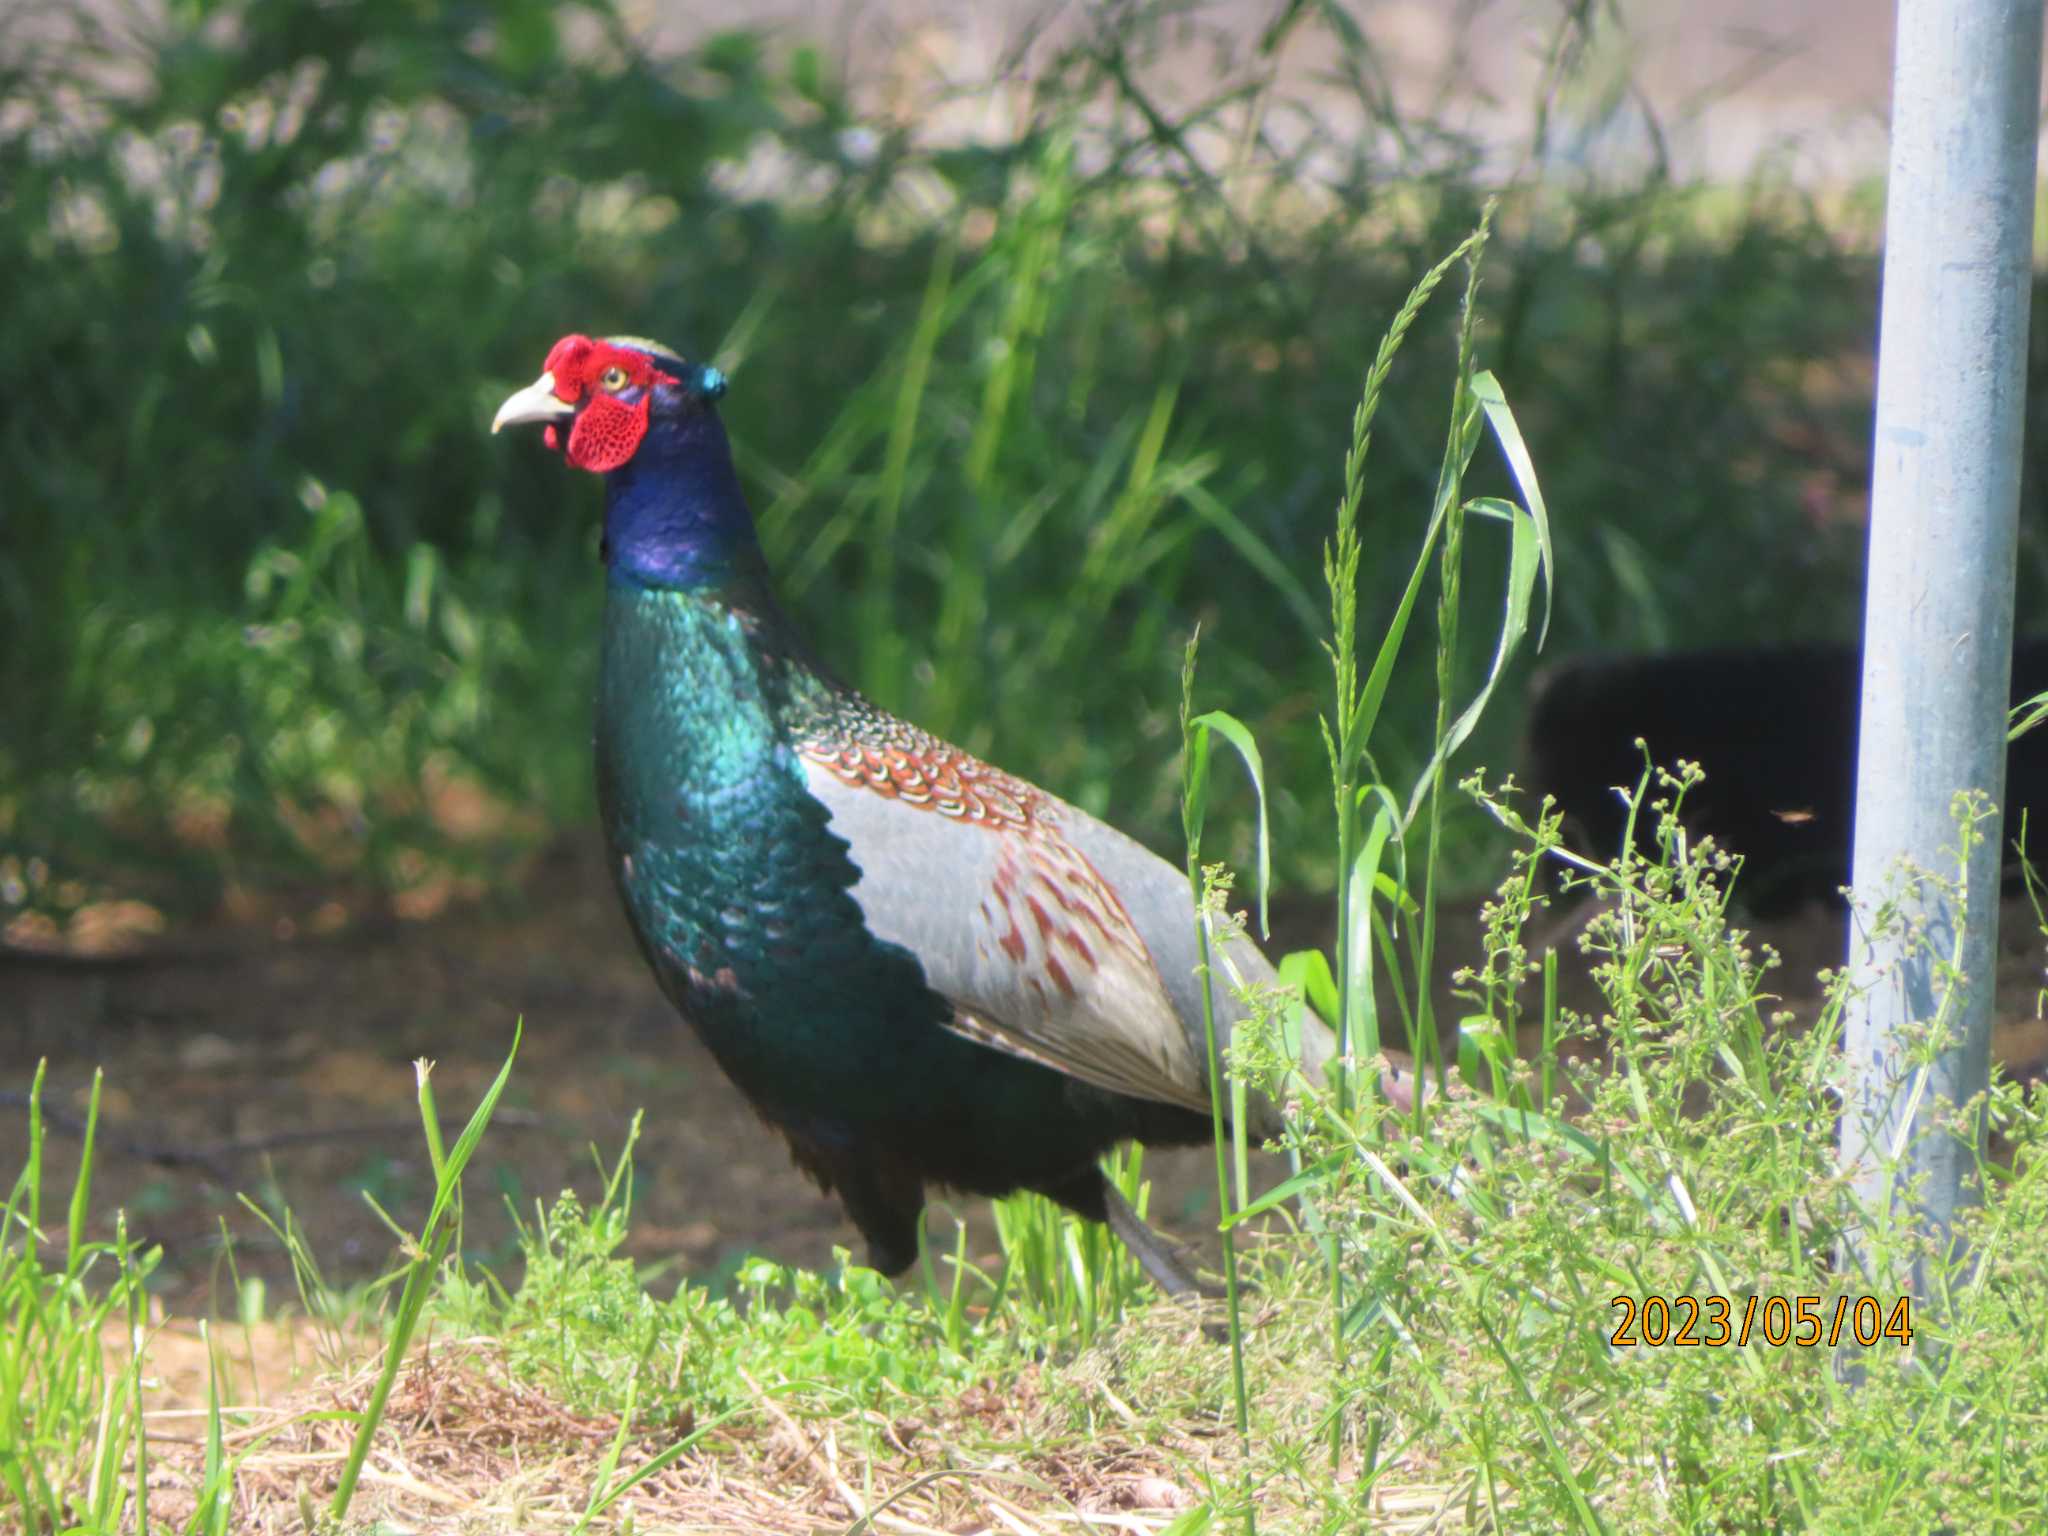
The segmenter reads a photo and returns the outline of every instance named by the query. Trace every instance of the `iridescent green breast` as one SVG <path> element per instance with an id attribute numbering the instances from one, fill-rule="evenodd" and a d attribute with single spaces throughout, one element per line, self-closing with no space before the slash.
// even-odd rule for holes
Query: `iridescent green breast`
<path id="1" fill-rule="evenodd" d="M 875 744 L 859 698 L 823 680 L 784 644 L 775 623 L 713 597 L 612 581 L 608 591 L 597 732 L 598 796 L 616 878 L 633 930 L 665 991 L 748 1098 L 792 1135 L 819 1146 L 890 1145 L 930 1176 L 968 1188 L 1004 1190 L 1089 1161 L 1102 1146 L 1179 1110 L 1127 1100 L 947 1029 L 953 1006 L 930 987 L 919 956 L 872 933 L 851 891 L 861 876 L 825 805 L 808 789 L 802 759 L 820 760 L 822 743 L 839 739 L 864 769 Z M 892 781 L 873 792 L 900 805 L 903 785 Z M 904 806 L 898 814 L 925 818 L 941 811 Z"/>
<path id="2" fill-rule="evenodd" d="M 820 683 L 759 640 L 758 621 L 705 596 L 615 583 L 610 587 L 601 669 L 596 765 L 599 800 L 617 882 L 637 937 L 665 989 L 746 1093 L 781 1114 L 807 1118 L 852 1109 L 848 1072 L 900 1071 L 945 1010 L 910 955 L 872 940 L 849 893 L 858 874 L 803 781 L 785 723 Z"/>

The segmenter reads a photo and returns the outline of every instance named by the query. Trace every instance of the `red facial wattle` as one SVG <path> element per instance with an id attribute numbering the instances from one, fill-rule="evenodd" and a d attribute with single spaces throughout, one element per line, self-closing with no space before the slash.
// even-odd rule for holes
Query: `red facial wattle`
<path id="1" fill-rule="evenodd" d="M 608 393 L 596 393 L 576 417 L 570 429 L 565 456 L 570 465 L 599 474 L 616 469 L 630 460 L 648 431 L 650 396 L 644 391 L 632 405 Z"/>

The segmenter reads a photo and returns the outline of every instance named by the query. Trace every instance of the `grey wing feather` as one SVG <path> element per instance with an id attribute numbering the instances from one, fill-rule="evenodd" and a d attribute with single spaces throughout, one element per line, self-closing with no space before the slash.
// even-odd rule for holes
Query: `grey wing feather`
<path id="1" fill-rule="evenodd" d="M 1201 1011 L 1200 952 L 1194 924 L 1194 902 L 1186 875 L 1131 838 L 1074 808 L 1061 805 L 1064 835 L 1114 884 L 1137 931 L 1152 954 L 1197 1059 L 1205 1056 Z M 1278 975 L 1258 947 L 1240 933 L 1223 946 L 1223 964 L 1212 966 L 1211 1004 L 1221 1050 L 1227 1047 L 1234 1031 L 1250 1014 L 1232 983 L 1232 975 L 1251 986 L 1278 986 Z M 1304 1009 L 1300 1047 L 1305 1075 L 1318 1082 L 1334 1051 L 1334 1036 L 1319 1017 Z M 1278 1134 L 1278 1121 L 1270 1106 L 1254 1095 L 1252 1130 L 1261 1135 Z"/>
<path id="2" fill-rule="evenodd" d="M 1140 845 L 1049 795 L 1034 799 L 1031 831 L 997 830 L 905 804 L 805 762 L 809 790 L 829 809 L 832 831 L 846 840 L 860 876 L 852 891 L 872 932 L 916 954 L 932 987 L 955 1005 L 957 1032 L 1116 1092 L 1208 1110 L 1192 900 L 1184 875 Z M 1249 983 L 1274 983 L 1273 969 L 1250 943 L 1239 938 L 1227 951 L 1233 968 Z M 1226 983 L 1212 989 L 1221 1044 L 1247 1012 Z M 1262 1101 L 1251 1129 L 1269 1135 L 1278 1124 Z M 1327 1032 L 1311 1019 L 1324 1044 L 1307 1052 L 1317 1070 L 1328 1055 Z"/>
<path id="3" fill-rule="evenodd" d="M 1117 1092 L 1199 1108 L 1207 1107 L 1205 1081 L 1175 1019 L 1172 1003 L 1142 946 L 1073 849 L 1057 836 L 1011 832 L 950 817 L 855 784 L 808 760 L 803 764 L 810 790 L 828 808 L 831 832 L 844 839 L 860 875 L 851 891 L 872 933 L 915 954 L 931 987 L 955 1006 L 958 1032 Z"/>

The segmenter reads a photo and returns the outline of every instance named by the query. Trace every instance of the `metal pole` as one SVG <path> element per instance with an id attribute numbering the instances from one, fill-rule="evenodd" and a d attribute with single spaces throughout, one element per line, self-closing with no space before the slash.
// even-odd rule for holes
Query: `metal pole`
<path id="1" fill-rule="evenodd" d="M 1981 1120 L 1940 1132 L 1933 1125 L 1986 1087 L 1993 1003 L 2002 836 L 1994 820 L 1961 869 L 1951 800 L 1964 788 L 2003 798 L 2042 46 L 2042 0 L 1899 0 L 1874 455 L 1849 964 L 1860 989 L 1845 1031 L 1853 1078 L 1842 1122 L 1840 1153 L 1876 1222 L 1889 1213 L 1936 1238 L 1942 1253 L 1984 1136 Z M 1954 1029 L 1950 1049 L 1914 1060 L 1910 1042 L 1940 1016 Z M 1898 899 L 1905 922 L 1880 931 L 1875 914 L 1883 899 Z M 1923 1178 L 1914 1208 L 1898 1204 L 1902 1185 Z M 1868 1269 L 1877 1233 L 1865 1230 L 1857 1257 Z M 1915 1263 L 1912 1289 L 1925 1300 L 1927 1274 Z"/>

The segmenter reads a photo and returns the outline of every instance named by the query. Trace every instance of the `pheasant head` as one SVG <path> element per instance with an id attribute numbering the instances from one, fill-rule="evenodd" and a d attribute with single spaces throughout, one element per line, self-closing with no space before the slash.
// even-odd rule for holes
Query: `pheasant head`
<path id="1" fill-rule="evenodd" d="M 569 464 L 599 474 L 618 469 L 631 460 L 645 439 L 657 408 L 665 418 L 692 413 L 725 393 L 726 379 L 716 367 L 690 365 L 669 349 L 645 339 L 623 337 L 600 340 L 572 334 L 554 344 L 538 380 L 506 399 L 492 422 L 493 434 L 507 425 L 540 421 L 549 423 L 544 436 L 549 448 L 563 448 Z M 565 446 L 558 434 L 558 422 L 571 420 Z"/>
<path id="2" fill-rule="evenodd" d="M 629 336 L 601 339 L 573 333 L 552 346 L 538 380 L 506 398 L 493 419 L 492 432 L 521 423 L 545 423 L 544 440 L 574 467 L 606 477 L 605 559 L 617 574 L 643 584 L 688 588 L 751 573 L 759 562 L 752 521 L 733 469 L 730 449 L 713 407 L 728 386 L 719 368 L 690 362 L 661 344 Z"/>

